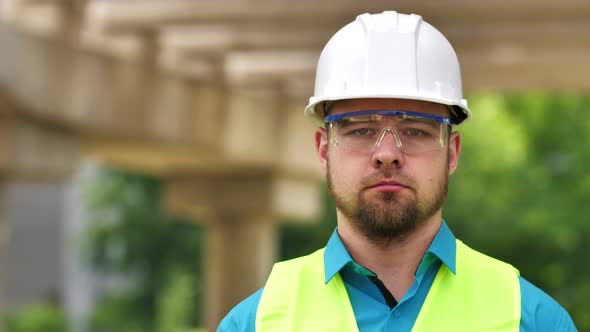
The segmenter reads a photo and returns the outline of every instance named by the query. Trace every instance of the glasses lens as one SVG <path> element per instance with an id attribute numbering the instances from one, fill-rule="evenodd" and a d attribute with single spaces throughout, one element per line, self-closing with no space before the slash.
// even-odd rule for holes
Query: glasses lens
<path id="1" fill-rule="evenodd" d="M 448 134 L 448 125 L 439 122 L 432 118 L 413 115 L 399 115 L 393 116 L 374 114 L 365 114 L 344 117 L 330 124 L 332 141 L 342 150 L 357 153 L 372 153 L 384 140 L 387 134 L 391 134 L 397 146 L 404 154 L 417 154 L 440 149 L 446 145 Z"/>

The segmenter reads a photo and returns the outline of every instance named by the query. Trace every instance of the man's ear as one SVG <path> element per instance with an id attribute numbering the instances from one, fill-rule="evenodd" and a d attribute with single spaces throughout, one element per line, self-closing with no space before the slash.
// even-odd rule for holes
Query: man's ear
<path id="1" fill-rule="evenodd" d="M 325 172 L 327 169 L 327 160 L 328 146 L 329 142 L 328 141 L 327 132 L 325 128 L 317 128 L 315 135 L 315 143 L 317 154 L 322 168 Z"/>
<path id="2" fill-rule="evenodd" d="M 452 132 L 449 141 L 449 174 L 453 174 L 458 166 L 461 149 L 461 137 L 459 132 Z"/>

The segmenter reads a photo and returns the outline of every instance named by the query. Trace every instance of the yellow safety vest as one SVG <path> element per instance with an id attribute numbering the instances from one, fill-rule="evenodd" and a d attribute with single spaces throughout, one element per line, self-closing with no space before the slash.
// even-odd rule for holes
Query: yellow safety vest
<path id="1" fill-rule="evenodd" d="M 521 318 L 520 288 L 517 270 L 510 265 L 475 251 L 457 240 L 456 261 L 456 274 L 452 273 L 445 264 L 441 265 L 414 325 L 412 331 L 470 332 L 487 331 L 518 332 Z M 324 274 L 324 248 L 310 255 L 275 264 L 263 292 L 256 314 L 256 332 L 358 332 L 355 316 L 342 278 L 337 273 L 326 285 Z"/>

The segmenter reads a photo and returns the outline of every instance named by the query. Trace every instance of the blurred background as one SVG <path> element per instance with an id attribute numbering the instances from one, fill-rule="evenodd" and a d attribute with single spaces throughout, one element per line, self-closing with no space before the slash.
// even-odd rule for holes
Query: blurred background
<path id="1" fill-rule="evenodd" d="M 7 332 L 212 331 L 231 307 L 263 285 L 274 261 L 305 254 L 323 246 L 335 226 L 335 217 L 313 149 L 313 127 L 303 119 L 303 110 L 313 92 L 314 70 L 321 48 L 333 33 L 361 13 L 390 9 L 419 14 L 444 33 L 456 49 L 462 66 L 464 87 L 474 118 L 461 127 L 464 147 L 459 169 L 452 177 L 444 217 L 456 235 L 471 246 L 515 265 L 523 275 L 557 299 L 572 315 L 580 331 L 590 331 L 590 267 L 587 256 L 590 251 L 590 78 L 590 1 L 582 0 L 465 1 L 251 0 L 0 0 L 0 291 L 1 329 Z"/>

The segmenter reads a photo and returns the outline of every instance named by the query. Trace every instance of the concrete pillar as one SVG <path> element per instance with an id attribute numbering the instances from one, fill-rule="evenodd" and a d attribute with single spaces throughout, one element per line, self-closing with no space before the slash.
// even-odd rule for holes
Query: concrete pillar
<path id="1" fill-rule="evenodd" d="M 185 173 L 179 172 L 166 179 L 165 204 L 167 210 L 173 213 L 191 217 L 207 225 L 207 244 L 205 266 L 204 295 L 205 323 L 209 331 L 214 331 L 221 320 L 233 306 L 263 286 L 277 257 L 278 251 L 278 222 L 283 217 L 302 219 L 309 219 L 318 214 L 320 203 L 317 182 L 300 178 L 292 179 L 271 169 L 239 167 L 235 165 L 225 169 L 221 167 L 197 172 Z"/>
<path id="2" fill-rule="evenodd" d="M 0 313 L 17 307 L 15 298 L 31 299 L 37 295 L 50 297 L 58 293 L 60 288 L 55 281 L 60 275 L 56 272 L 58 249 L 54 245 L 60 238 L 59 221 L 61 180 L 69 177 L 77 162 L 79 150 L 78 141 L 71 130 L 50 121 L 20 114 L 21 110 L 7 95 L 0 93 Z M 18 260 L 24 248 L 26 252 L 24 256 L 32 254 L 35 259 L 40 259 L 42 264 Z M 51 235 L 43 234 L 44 230 L 38 226 L 50 227 Z M 35 233 L 34 228 L 42 232 L 34 235 L 42 237 L 30 239 L 29 235 Z M 15 196 L 15 187 L 17 194 L 25 190 L 25 196 Z M 12 225 L 12 243 L 8 241 Z M 29 242 L 18 238 L 24 234 Z M 44 255 L 35 252 L 34 248 L 39 248 Z M 31 197 L 39 201 L 26 201 Z M 15 283 L 22 287 L 14 288 Z M 8 249 L 12 255 L 9 260 Z M 38 270 L 45 271 L 41 275 Z M 23 267 L 25 272 L 21 273 Z"/>
<path id="3" fill-rule="evenodd" d="M 266 279 L 276 259 L 277 245 L 277 225 L 271 216 L 235 215 L 220 217 L 208 225 L 205 285 L 205 321 L 208 331 L 215 331 L 220 321 L 232 307 L 264 285 Z"/>
<path id="4" fill-rule="evenodd" d="M 64 205 L 63 235 L 62 248 L 63 255 L 62 274 L 63 306 L 66 312 L 69 325 L 72 331 L 83 332 L 88 330 L 88 321 L 94 309 L 94 305 L 97 300 L 101 284 L 101 276 L 84 260 L 81 240 L 88 229 L 90 221 L 85 203 L 84 190 L 89 180 L 97 175 L 100 165 L 86 159 L 80 165 L 71 178 L 65 190 Z"/>
<path id="5" fill-rule="evenodd" d="M 7 130 L 9 127 L 7 123 L 5 114 L 11 110 L 10 106 L 0 93 L 0 322 L 3 318 L 5 313 L 5 289 L 6 259 L 7 255 L 6 250 L 8 244 L 10 233 L 9 225 L 5 217 L 4 208 L 4 182 L 7 170 L 7 152 L 9 148 L 9 142 L 8 140 L 10 136 Z M 0 324 L 0 332 L 4 330 L 3 324 Z"/>
<path id="6" fill-rule="evenodd" d="M 174 176 L 173 178 L 167 179 L 165 201 L 168 210 L 178 214 L 190 215 L 207 225 L 207 244 L 205 264 L 206 273 L 204 282 L 205 294 L 204 298 L 205 324 L 209 331 L 214 331 L 221 320 L 235 304 L 262 286 L 276 258 L 277 236 L 276 215 L 273 210 L 272 199 L 274 179 L 271 171 L 262 169 L 250 170 L 239 170 L 235 168 L 227 171 L 213 170 Z"/>
<path id="7" fill-rule="evenodd" d="M 57 305 L 61 302 L 62 287 L 61 278 L 62 253 L 61 249 L 63 222 L 63 211 L 62 207 L 64 187 L 62 180 L 44 181 L 31 180 L 20 178 L 14 178 L 7 181 L 4 185 L 4 198 L 2 204 L 5 218 L 11 229 L 10 238 L 5 254 L 3 282 L 4 286 L 4 304 L 7 312 L 16 312 L 34 303 L 41 303 Z"/>
<path id="8" fill-rule="evenodd" d="M 4 211 L 4 188 L 3 183 L 0 183 L 0 320 L 2 320 L 4 316 L 5 312 L 5 277 L 6 258 L 7 254 L 6 251 L 8 244 L 10 233 L 9 226 L 5 218 Z M 4 331 L 2 324 L 0 324 L 0 332 Z"/>

